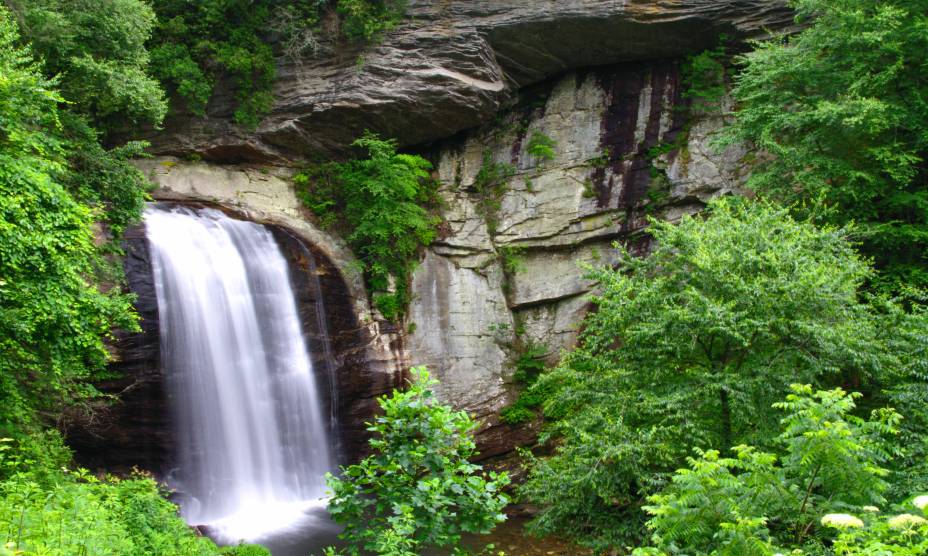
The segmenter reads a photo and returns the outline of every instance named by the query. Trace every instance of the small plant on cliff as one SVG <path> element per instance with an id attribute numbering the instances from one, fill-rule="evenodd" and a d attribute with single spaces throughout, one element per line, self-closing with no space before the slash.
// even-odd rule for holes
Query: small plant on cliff
<path id="1" fill-rule="evenodd" d="M 684 87 L 683 96 L 691 101 L 690 110 L 692 115 L 706 114 L 719 109 L 722 97 L 726 94 L 726 75 L 725 66 L 726 50 L 725 45 L 727 38 L 723 35 L 718 46 L 689 57 L 684 64 L 682 70 L 682 76 Z"/>
<path id="2" fill-rule="evenodd" d="M 395 27 L 402 19 L 406 10 L 406 0 L 337 0 L 337 13 L 342 16 L 341 27 L 343 34 L 350 40 L 370 43 L 379 41 L 383 34 Z"/>
<path id="3" fill-rule="evenodd" d="M 546 162 L 554 159 L 556 154 L 555 150 L 556 144 L 553 139 L 541 132 L 535 131 L 532 134 L 527 145 L 527 152 L 541 161 Z"/>
<path id="4" fill-rule="evenodd" d="M 363 265 L 366 280 L 374 295 L 375 303 L 385 317 L 393 321 L 402 316 L 409 301 L 409 278 L 416 263 L 419 249 L 430 244 L 435 237 L 440 219 L 429 211 L 437 207 L 436 183 L 429 176 L 430 163 L 422 157 L 396 152 L 396 142 L 384 140 L 368 132 L 352 144 L 366 152 L 367 156 L 341 163 L 332 162 L 312 167 L 297 175 L 294 180 L 303 203 L 318 216 L 323 224 L 345 233 L 347 241 Z"/>
<path id="5" fill-rule="evenodd" d="M 501 207 L 502 199 L 505 194 L 508 180 L 516 174 L 516 168 L 511 164 L 494 161 L 491 151 L 487 150 L 483 154 L 482 165 L 475 178 L 473 186 L 477 197 L 477 209 L 484 218 L 486 222 L 488 230 L 491 235 L 495 233 L 498 225 L 498 213 Z"/>
<path id="6" fill-rule="evenodd" d="M 547 345 L 530 341 L 525 341 L 519 338 L 516 343 L 515 350 L 517 354 L 514 365 L 513 380 L 520 389 L 519 396 L 514 403 L 503 409 L 500 413 L 501 420 L 508 424 L 518 424 L 528 422 L 536 418 L 536 409 L 543 403 L 545 393 L 530 389 L 546 367 L 546 359 L 549 349 Z"/>
<path id="7" fill-rule="evenodd" d="M 351 544 L 350 553 L 357 556 L 362 551 L 399 556 L 414 556 L 427 547 L 457 548 L 463 533 L 487 534 L 506 517 L 501 512 L 509 500 L 500 491 L 510 482 L 506 474 L 484 473 L 481 467 L 469 461 L 476 455 L 472 434 L 477 426 L 467 414 L 436 402 L 431 389 L 436 384 L 424 367 L 411 369 L 413 379 L 407 392 L 396 391 L 377 400 L 384 413 L 367 427 L 374 437 L 369 441 L 373 453 L 361 462 L 342 469 L 342 479 L 328 474 L 327 481 L 333 495 L 329 503 L 329 511 L 335 521 L 345 527 L 342 537 Z"/>

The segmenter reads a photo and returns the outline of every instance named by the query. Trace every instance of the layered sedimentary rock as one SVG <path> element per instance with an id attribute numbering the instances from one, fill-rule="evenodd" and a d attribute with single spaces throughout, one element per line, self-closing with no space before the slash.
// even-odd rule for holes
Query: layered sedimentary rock
<path id="1" fill-rule="evenodd" d="M 279 59 L 272 111 L 253 132 L 230 124 L 235 94 L 222 86 L 209 105 L 207 118 L 176 116 L 168 121 L 164 130 L 150 135 L 156 152 L 163 154 L 195 153 L 211 160 L 228 162 L 255 161 L 286 163 L 311 155 L 344 153 L 348 144 L 367 128 L 398 140 L 402 145 L 421 145 L 485 123 L 512 101 L 519 89 L 573 69 L 634 61 L 679 57 L 714 45 L 722 33 L 734 39 L 756 37 L 792 22 L 784 0 L 411 0 L 407 18 L 379 44 L 369 47 L 346 44 L 327 44 L 313 56 Z"/>
<path id="2" fill-rule="evenodd" d="M 588 295 L 593 285 L 584 278 L 584 265 L 607 265 L 616 261 L 615 241 L 640 252 L 647 249 L 647 216 L 673 220 L 700 210 L 710 197 L 738 190 L 742 182 L 744 150 L 736 146 L 721 149 L 712 145 L 713 136 L 722 126 L 728 102 L 698 113 L 688 110 L 680 79 L 680 60 L 629 63 L 570 73 L 535 90 L 494 124 L 437 145 L 434 151 L 445 204 L 446 234 L 429 248 L 413 280 L 414 299 L 409 316 L 416 329 L 407 340 L 411 362 L 430 365 L 442 383 L 439 396 L 484 418 L 481 446 L 486 456 L 502 454 L 529 437 L 524 430 L 501 424 L 497 413 L 516 398 L 518 389 L 512 378 L 515 360 L 525 345 L 545 346 L 547 363 L 555 364 L 561 351 L 575 344 L 581 319 L 589 309 Z M 510 167 L 497 210 L 481 209 L 478 174 L 487 163 Z M 537 133 L 553 140 L 554 157 L 547 161 L 529 153 L 530 138 Z M 507 273 L 503 271 L 507 257 L 516 259 Z"/>

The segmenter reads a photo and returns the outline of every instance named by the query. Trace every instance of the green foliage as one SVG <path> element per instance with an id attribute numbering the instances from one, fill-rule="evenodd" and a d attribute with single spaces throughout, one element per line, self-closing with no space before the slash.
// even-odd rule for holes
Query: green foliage
<path id="1" fill-rule="evenodd" d="M 778 425 L 768 408 L 795 379 L 813 383 L 877 381 L 915 365 L 917 339 L 926 329 L 925 318 L 915 319 L 909 327 L 922 331 L 909 339 L 895 336 L 888 324 L 900 316 L 900 308 L 882 299 L 883 310 L 862 301 L 858 291 L 871 272 L 837 228 L 819 228 L 790 218 L 785 210 L 766 204 L 724 199 L 711 203 L 706 219 L 685 217 L 678 225 L 651 221 L 656 247 L 649 256 L 639 259 L 622 250 L 619 268 L 592 269 L 590 276 L 599 282 L 602 294 L 592 298 L 598 309 L 586 318 L 578 349 L 566 355 L 557 369 L 543 374 L 534 388 L 547 393 L 544 409 L 548 423 L 542 441 L 556 441 L 553 457 L 535 460 L 521 494 L 545 508 L 533 526 L 538 532 L 563 532 L 599 548 L 619 546 L 641 534 L 635 506 L 658 488 L 694 447 L 706 448 L 747 443 L 765 447 Z"/>
<path id="2" fill-rule="evenodd" d="M 513 404 L 503 409 L 500 413 L 501 420 L 508 424 L 519 424 L 534 420 L 536 416 L 535 409 L 544 401 L 544 397 L 534 390 L 524 390 L 531 387 L 546 368 L 545 360 L 549 351 L 546 345 L 533 342 L 527 342 L 518 349 L 518 354 L 515 361 L 513 378 L 517 385 L 523 389 L 518 398 Z"/>
<path id="3" fill-rule="evenodd" d="M 60 93 L 75 111 L 90 118 L 99 127 L 105 129 L 124 129 L 127 123 L 141 123 L 160 124 L 167 110 L 167 104 L 158 82 L 147 74 L 149 55 L 145 47 L 155 23 L 155 15 L 148 3 L 138 0 L 7 0 L 20 19 L 23 37 L 31 42 L 33 48 L 44 62 L 46 74 L 60 76 Z"/>
<path id="4" fill-rule="evenodd" d="M 652 543 L 658 548 L 674 554 L 680 552 L 696 556 L 709 555 L 770 554 L 786 551 L 775 547 L 803 548 L 819 546 L 830 537 L 830 531 L 817 528 L 822 514 L 884 503 L 887 470 L 881 466 L 889 459 L 887 438 L 894 435 L 901 417 L 890 409 L 874 411 L 869 421 L 852 415 L 858 394 L 849 395 L 840 389 L 814 392 L 810 385 L 794 385 L 786 401 L 773 406 L 786 412 L 776 445 L 781 454 L 766 453 L 745 445 L 734 447 L 735 458 L 722 458 L 717 451 L 698 452 L 699 458 L 688 458 L 690 468 L 678 470 L 670 483 L 661 493 L 651 496 L 645 510 L 652 516 L 647 527 L 653 531 Z"/>
<path id="5" fill-rule="evenodd" d="M 548 136 L 540 132 L 536 131 L 532 133 L 527 145 L 527 153 L 544 162 L 549 161 L 554 159 L 556 155 L 556 142 Z"/>
<path id="6" fill-rule="evenodd" d="M 725 43 L 727 39 L 723 36 L 720 40 L 720 45 L 712 49 L 706 50 L 698 54 L 688 57 L 682 68 L 682 78 L 685 88 L 683 96 L 691 101 L 689 108 L 691 114 L 698 115 L 719 111 L 721 99 L 726 94 L 726 74 L 724 62 L 726 55 Z"/>
<path id="7" fill-rule="evenodd" d="M 342 536 L 351 544 L 351 554 L 359 554 L 362 549 L 389 556 L 414 556 L 427 547 L 458 548 L 462 533 L 486 534 L 506 518 L 501 512 L 509 500 L 499 491 L 510 482 L 505 474 L 483 473 L 481 466 L 469 462 L 476 454 L 472 434 L 477 426 L 467 414 L 436 402 L 430 389 L 437 384 L 424 368 L 414 368 L 412 381 L 407 392 L 396 391 L 377 400 L 383 412 L 367 429 L 373 434 L 370 444 L 373 453 L 358 464 L 342 469 L 342 479 L 327 475 L 327 481 L 334 494 L 329 503 L 329 511 L 335 521 L 346 528 Z"/>
<path id="8" fill-rule="evenodd" d="M 131 329 L 136 326 L 128 298 L 117 290 L 103 293 L 95 281 L 104 265 L 92 233 L 94 213 L 70 192 L 65 182 L 78 178 L 68 175 L 66 158 L 72 146 L 61 134 L 62 115 L 56 106 L 61 99 L 53 88 L 55 83 L 42 77 L 27 50 L 15 47 L 18 36 L 7 11 L 0 12 L 0 124 L 4 140 L 0 142 L 0 431 L 9 431 L 36 420 L 36 412 L 51 411 L 58 415 L 66 407 L 88 403 L 97 393 L 84 381 L 104 368 L 108 355 L 103 339 L 109 337 L 113 326 Z M 105 191 L 95 193 L 102 202 L 110 195 Z M 92 195 L 78 187 L 78 197 Z"/>
<path id="9" fill-rule="evenodd" d="M 806 28 L 790 37 L 757 44 L 754 50 L 742 58 L 743 69 L 736 79 L 734 95 L 740 105 L 735 124 L 728 132 L 728 141 L 749 140 L 766 155 L 748 180 L 748 186 L 763 193 L 796 204 L 796 211 L 813 213 L 820 221 L 840 224 L 856 222 L 864 253 L 873 258 L 881 273 L 874 282 L 878 289 L 900 292 L 905 284 L 927 286 L 928 228 L 928 164 L 928 89 L 923 85 L 928 77 L 928 21 L 926 0 L 796 0 L 792 2 Z"/>
<path id="10" fill-rule="evenodd" d="M 512 245 L 502 245 L 497 248 L 497 250 L 504 273 L 511 275 L 525 271 L 525 266 L 522 257 L 525 248 Z"/>
<path id="11" fill-rule="evenodd" d="M 428 211 L 437 205 L 436 185 L 429 175 L 430 163 L 420 156 L 397 153 L 395 140 L 383 140 L 368 131 L 352 145 L 364 150 L 368 156 L 342 163 L 328 163 L 310 168 L 293 179 L 303 203 L 318 216 L 324 225 L 333 226 L 345 233 L 347 241 L 363 265 L 366 279 L 371 290 L 375 292 L 374 301 L 385 317 L 392 320 L 402 316 L 409 301 L 409 280 L 420 249 L 434 241 L 440 219 Z"/>
<path id="12" fill-rule="evenodd" d="M 498 212 L 501 207 L 502 199 L 507 189 L 508 181 L 517 172 L 513 165 L 493 160 L 492 153 L 488 150 L 483 153 L 482 165 L 475 178 L 473 186 L 477 197 L 477 209 L 486 221 L 488 230 L 491 235 L 495 233 L 498 225 Z"/>
<path id="13" fill-rule="evenodd" d="M 275 74 L 274 56 L 271 47 L 262 37 L 269 24 L 272 12 L 277 3 L 272 1 L 253 2 L 238 0 L 228 1 L 209 1 L 192 4 L 184 0 L 166 0 L 155 4 L 159 24 L 152 47 L 152 67 L 154 72 L 174 93 L 185 101 L 189 111 L 197 115 L 205 115 L 206 107 L 217 79 L 227 73 L 234 83 L 238 105 L 233 116 L 236 122 L 250 128 L 256 127 L 261 117 L 271 106 L 270 90 Z"/>
<path id="14" fill-rule="evenodd" d="M 5 554 L 39 554 L 51 556 L 71 556 L 77 554 L 117 554 L 121 556 L 147 556 L 157 554 L 185 556 L 216 556 L 220 554 L 259 556 L 270 554 L 263 548 L 245 545 L 221 550 L 208 539 L 197 536 L 178 516 L 176 506 L 166 500 L 155 482 L 141 475 L 123 480 L 112 478 L 100 480 L 83 470 L 72 472 L 62 466 L 71 458 L 58 435 L 49 432 L 39 435 L 27 436 L 14 443 L 7 439 L 0 440 L 0 527 Z"/>
<path id="15" fill-rule="evenodd" d="M 107 150 L 100 143 L 97 133 L 80 117 L 67 112 L 60 112 L 60 119 L 63 125 L 63 135 L 68 144 L 67 170 L 60 178 L 74 198 L 90 208 L 95 221 L 106 224 L 106 229 L 112 241 L 104 245 L 109 249 L 118 249 L 118 241 L 127 227 L 140 219 L 148 197 L 147 192 L 152 186 L 139 169 L 131 164 L 131 160 L 147 156 L 144 150 L 147 146 L 146 142 L 134 141 Z"/>
<path id="16" fill-rule="evenodd" d="M 345 36 L 350 40 L 371 43 L 379 41 L 383 34 L 391 30 L 402 20 L 406 10 L 406 0 L 337 0 L 337 12 L 342 16 L 341 29 Z"/>

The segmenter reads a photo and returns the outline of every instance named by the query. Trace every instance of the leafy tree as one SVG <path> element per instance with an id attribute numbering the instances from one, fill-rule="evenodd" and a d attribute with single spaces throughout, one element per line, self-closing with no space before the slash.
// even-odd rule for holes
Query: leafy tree
<path id="1" fill-rule="evenodd" d="M 472 434 L 477 426 L 466 413 L 436 402 L 430 389 L 435 383 L 424 368 L 414 368 L 409 390 L 378 399 L 383 414 L 367 428 L 374 435 L 370 442 L 373 453 L 358 464 L 342 469 L 342 479 L 329 475 L 327 481 L 334 494 L 329 503 L 329 511 L 335 521 L 345 527 L 343 537 L 351 543 L 351 554 L 358 554 L 361 549 L 387 556 L 414 556 L 427 547 L 447 547 L 457 552 L 462 533 L 487 533 L 506 518 L 501 512 L 509 500 L 499 491 L 509 483 L 506 473 L 484 475 L 481 466 L 469 462 L 476 454 Z"/>
<path id="2" fill-rule="evenodd" d="M 24 38 L 32 43 L 32 47 L 43 60 L 47 76 L 60 76 L 59 91 L 74 110 L 90 118 L 101 128 L 125 128 L 127 124 L 144 122 L 159 125 L 168 109 L 159 83 L 148 75 L 149 56 L 145 46 L 155 23 L 155 15 L 148 3 L 138 0 L 6 0 L 19 18 Z"/>
<path id="3" fill-rule="evenodd" d="M 554 456 L 530 460 L 533 467 L 521 493 L 544 508 L 532 526 L 537 532 L 564 532 L 596 547 L 613 547 L 640 535 L 637 507 L 645 496 L 659 488 L 695 445 L 705 449 L 747 443 L 766 446 L 778 425 L 768 408 L 791 381 L 868 383 L 913 365 L 914 345 L 892 334 L 886 315 L 863 301 L 857 292 L 871 271 L 845 239 L 846 231 L 795 221 L 782 209 L 768 204 L 724 199 L 712 203 L 705 218 L 684 217 L 678 225 L 653 221 L 654 251 L 639 259 L 622 250 L 619 269 L 593 269 L 589 275 L 598 281 L 601 293 L 593 298 L 597 309 L 586 318 L 578 349 L 566 354 L 557 370 L 543 374 L 534 388 L 545 394 L 544 410 L 548 423 L 541 440 L 554 444 Z M 900 309 L 885 299 L 885 307 L 899 317 Z M 923 317 L 911 328 L 927 330 Z"/>
<path id="4" fill-rule="evenodd" d="M 59 135 L 61 116 L 57 104 L 62 100 L 54 89 L 55 83 L 43 77 L 26 49 L 15 46 L 19 38 L 9 12 L 0 8 L 0 124 L 0 322 L 0 430 L 8 435 L 36 419 L 36 411 L 50 411 L 57 415 L 63 407 L 84 404 L 97 393 L 84 381 L 104 368 L 108 355 L 103 339 L 110 335 L 112 326 L 136 327 L 128 298 L 115 290 L 104 293 L 94 281 L 103 265 L 91 231 L 94 215 L 89 207 L 77 201 L 62 182 L 67 173 L 68 142 Z"/>
<path id="5" fill-rule="evenodd" d="M 669 485 L 658 494 L 651 496 L 645 510 L 652 516 L 648 523 L 654 546 L 669 553 L 681 552 L 695 556 L 710 555 L 772 554 L 783 551 L 776 546 L 795 548 L 820 545 L 823 538 L 817 538 L 820 515 L 883 504 L 888 470 L 882 467 L 890 457 L 887 438 L 894 434 L 901 417 L 891 409 L 875 411 L 869 421 L 852 415 L 859 394 L 847 394 L 841 389 L 813 392 L 810 385 L 793 385 L 786 401 L 774 405 L 787 413 L 782 422 L 783 431 L 776 442 L 780 455 L 766 453 L 745 445 L 734 447 L 735 458 L 722 458 L 717 451 L 698 452 L 699 458 L 688 458 L 690 468 L 678 470 Z"/>
<path id="6" fill-rule="evenodd" d="M 393 320 L 402 316 L 409 301 L 409 281 L 420 248 L 429 245 L 436 236 L 439 219 L 428 211 L 437 203 L 435 184 L 429 177 L 430 163 L 420 156 L 397 153 L 395 141 L 381 139 L 368 131 L 352 145 L 366 151 L 367 157 L 340 163 L 329 163 L 310 168 L 295 179 L 304 203 L 321 219 L 323 225 L 334 226 L 346 233 L 346 239 L 362 263 L 369 286 L 375 293 L 374 301 L 386 318 Z M 394 293 L 384 293 L 392 288 Z"/>
<path id="7" fill-rule="evenodd" d="M 748 182 L 749 187 L 789 202 L 800 201 L 797 210 L 813 212 L 822 222 L 857 222 L 864 252 L 873 259 L 881 274 L 874 279 L 879 288 L 898 291 L 906 284 L 928 286 L 928 235 L 928 163 L 928 91 L 924 84 L 928 78 L 928 2 L 924 0 L 792 0 L 805 30 L 792 36 L 757 44 L 754 50 L 742 58 L 743 69 L 736 79 L 734 95 L 740 105 L 727 139 L 752 141 L 763 153 Z"/>

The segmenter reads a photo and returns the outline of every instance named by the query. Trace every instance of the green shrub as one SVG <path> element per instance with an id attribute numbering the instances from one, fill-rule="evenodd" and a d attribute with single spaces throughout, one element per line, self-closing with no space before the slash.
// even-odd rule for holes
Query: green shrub
<path id="1" fill-rule="evenodd" d="M 541 132 L 535 131 L 532 134 L 527 145 L 527 152 L 536 158 L 542 161 L 549 161 L 554 159 L 556 155 L 555 149 L 556 145 L 554 140 Z"/>
<path id="2" fill-rule="evenodd" d="M 698 452 L 698 458 L 688 458 L 689 468 L 678 470 L 669 485 L 658 494 L 651 496 L 645 510 L 652 516 L 647 525 L 653 533 L 652 542 L 657 548 L 670 552 L 681 551 L 695 556 L 786 553 L 780 547 L 791 549 L 815 548 L 830 540 L 831 532 L 818 526 L 823 514 L 880 505 L 885 502 L 888 470 L 882 467 L 888 459 L 888 438 L 895 434 L 901 417 L 890 409 L 874 411 L 870 421 L 852 415 L 859 394 L 849 395 L 840 389 L 814 392 L 809 385 L 793 385 L 787 400 L 774 406 L 786 413 L 776 445 L 780 454 L 766 453 L 745 445 L 733 447 L 734 458 L 722 458 L 717 451 Z"/>
<path id="3" fill-rule="evenodd" d="M 429 212 L 437 206 L 436 185 L 429 175 L 430 163 L 419 156 L 397 153 L 395 141 L 381 139 L 369 132 L 352 144 L 366 151 L 367 157 L 340 163 L 328 163 L 312 167 L 295 177 L 298 193 L 305 205 L 317 215 L 322 223 L 336 228 L 344 233 L 349 244 L 363 265 L 366 281 L 374 294 L 374 301 L 385 317 L 394 320 L 402 316 L 409 301 L 409 280 L 421 248 L 430 244 L 436 236 L 439 218 Z"/>
<path id="4" fill-rule="evenodd" d="M 328 509 L 335 521 L 345 527 L 342 537 L 350 543 L 350 553 L 356 555 L 362 550 L 393 556 L 414 556 L 427 547 L 457 548 L 463 533 L 486 534 L 506 518 L 501 512 L 509 500 L 499 491 L 510 482 L 505 474 L 484 474 L 481 467 L 469 462 L 476 454 L 472 434 L 477 426 L 464 411 L 455 411 L 435 400 L 431 389 L 436 383 L 424 368 L 413 368 L 413 380 L 406 392 L 396 391 L 377 400 L 383 412 L 367 428 L 374 435 L 369 442 L 373 453 L 358 464 L 341 469 L 342 479 L 328 474 L 327 481 L 333 493 Z"/>
<path id="5" fill-rule="evenodd" d="M 544 395 L 531 388 L 535 383 L 537 379 L 546 368 L 545 359 L 548 353 L 548 349 L 546 345 L 530 342 L 519 351 L 515 364 L 515 369 L 513 377 L 516 383 L 522 390 L 514 403 L 501 411 L 500 416 L 502 421 L 508 424 L 520 424 L 534 420 L 536 416 L 536 409 L 544 402 Z"/>
<path id="6" fill-rule="evenodd" d="M 618 548 L 640 537 L 642 523 L 637 508 L 644 498 L 659 489 L 695 446 L 704 449 L 746 443 L 766 448 L 778 425 L 769 408 L 791 381 L 801 380 L 826 386 L 830 383 L 900 383 L 904 374 L 913 385 L 924 384 L 919 359 L 928 323 L 922 314 L 903 319 L 901 307 L 891 301 L 865 298 L 858 292 L 872 272 L 845 239 L 845 231 L 794 221 L 785 210 L 768 204 L 725 199 L 713 202 L 704 218 L 683 218 L 678 225 L 652 221 L 655 249 L 642 259 L 622 250 L 619 268 L 594 269 L 589 276 L 598 281 L 600 294 L 593 298 L 597 309 L 585 318 L 578 348 L 564 356 L 555 371 L 543 373 L 532 389 L 544 394 L 545 431 L 540 439 L 553 445 L 554 456 L 530 460 L 531 470 L 521 493 L 543 509 L 533 526 L 539 532 L 567 534 L 597 548 Z M 897 334 L 899 322 L 905 322 L 906 335 Z"/>
<path id="7" fill-rule="evenodd" d="M 823 526 L 833 528 L 839 534 L 832 547 L 836 556 L 865 556 L 874 555 L 897 556 L 920 556 L 928 553 L 928 522 L 925 511 L 928 506 L 928 496 L 921 495 L 908 502 L 897 515 L 886 517 L 876 507 L 868 508 L 858 512 L 859 518 L 848 514 L 826 515 L 820 520 Z"/>
<path id="8" fill-rule="evenodd" d="M 176 555 L 181 556 L 217 556 L 221 554 L 264 556 L 269 554 L 264 548 L 246 545 L 221 550 L 209 539 L 200 537 L 179 518 L 176 506 L 165 499 L 164 494 L 153 479 L 140 475 L 127 479 L 108 478 L 101 480 L 82 470 L 73 472 L 64 467 L 70 456 L 57 433 L 47 432 L 0 442 L 0 520 L 1 542 L 13 554 L 41 554 L 51 556 L 72 556 L 78 554 L 110 554 L 124 556 Z"/>

